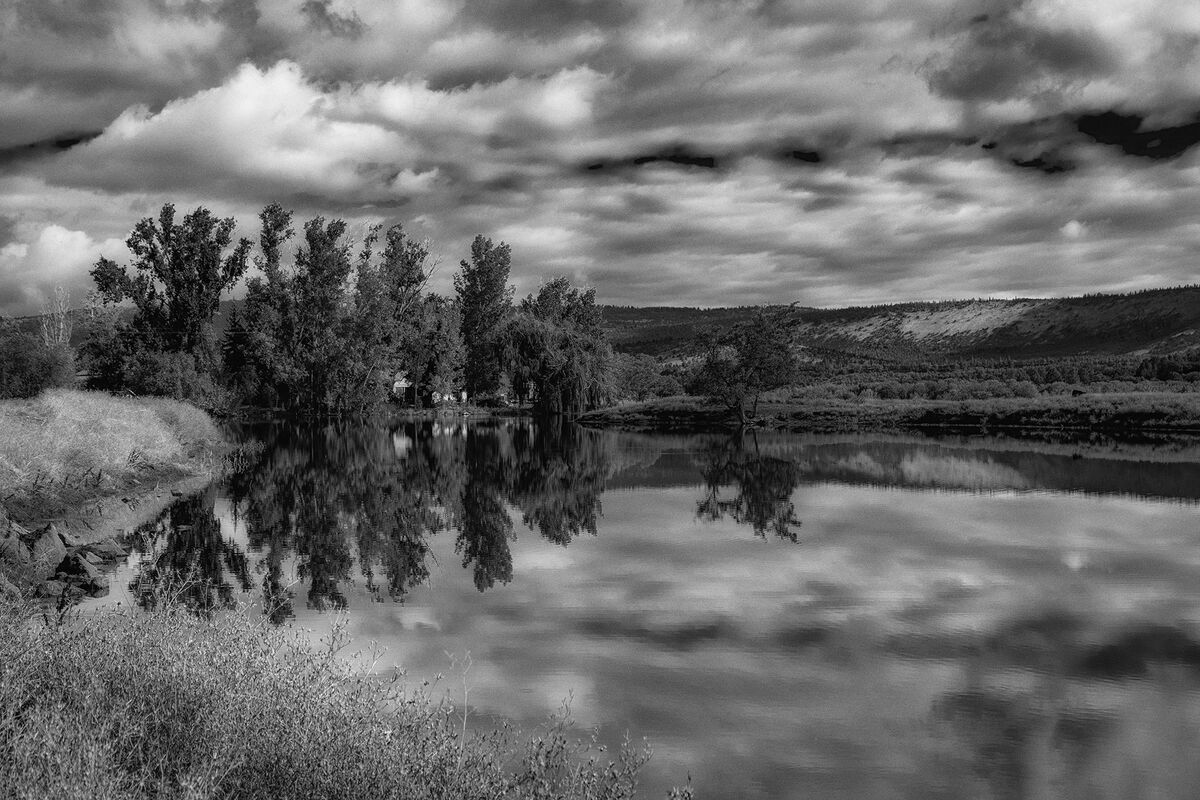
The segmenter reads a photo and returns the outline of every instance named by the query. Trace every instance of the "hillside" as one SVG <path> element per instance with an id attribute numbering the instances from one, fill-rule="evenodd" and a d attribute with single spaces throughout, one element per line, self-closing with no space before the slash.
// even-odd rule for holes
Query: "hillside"
<path id="1" fill-rule="evenodd" d="M 797 343 L 813 350 L 898 361 L 1015 358 L 1086 355 L 1138 355 L 1180 352 L 1200 346 L 1200 285 L 1119 295 L 1099 295 L 1054 299 L 975 300 L 826 309 L 778 309 L 794 318 Z M 610 337 L 617 350 L 679 356 L 701 352 L 713 330 L 729 326 L 749 313 L 750 309 L 624 308 L 604 307 L 604 316 Z"/>
<path id="2" fill-rule="evenodd" d="M 972 300 L 827 309 L 771 307 L 792 319 L 797 343 L 815 353 L 902 362 L 939 361 L 970 359 L 1021 359 L 1086 355 L 1162 355 L 1200 348 L 1200 289 L 1199 285 L 1118 295 L 1098 295 L 1053 299 Z M 754 307 L 707 308 L 602 306 L 604 325 L 611 342 L 618 351 L 676 357 L 701 354 L 714 334 L 749 316 Z M 213 325 L 219 334 L 227 326 L 229 314 L 241 301 L 223 300 Z M 82 338 L 86 313 L 82 309 L 71 312 L 75 320 L 74 345 Z M 21 329 L 37 334 L 40 318 L 33 316 L 13 320 Z"/>

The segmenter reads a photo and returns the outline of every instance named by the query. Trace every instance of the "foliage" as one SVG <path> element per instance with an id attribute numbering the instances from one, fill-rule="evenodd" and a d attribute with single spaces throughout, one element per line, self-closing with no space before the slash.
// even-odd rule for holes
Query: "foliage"
<path id="1" fill-rule="evenodd" d="M 0 330 L 0 398 L 21 398 L 35 396 L 47 388 L 70 386 L 74 381 L 74 363 L 73 354 L 69 347 L 59 344 L 47 345 L 40 339 L 7 326 Z"/>
<path id="2" fill-rule="evenodd" d="M 40 621 L 27 609 L 6 604 L 0 608 L 0 785 L 13 797 L 110 798 L 330 798 L 551 798 L 632 798 L 638 770 L 649 754 L 624 748 L 611 760 L 600 760 L 586 743 L 576 743 L 565 714 L 523 742 L 508 727 L 477 734 L 461 730 L 462 714 L 448 701 L 435 701 L 425 687 L 406 684 L 398 674 L 383 680 L 361 680 L 343 666 L 338 654 L 345 641 L 336 633 L 318 649 L 293 634 L 236 612 L 203 620 L 169 608 L 151 613 L 116 613 Z"/>
<path id="3" fill-rule="evenodd" d="M 600 405 L 612 396 L 611 378 L 613 355 L 604 335 L 593 289 L 579 292 L 564 276 L 543 284 L 537 294 L 526 297 L 505 331 L 506 355 L 512 374 L 512 386 L 520 400 L 532 393 L 536 410 L 544 414 L 575 413 Z"/>
<path id="4" fill-rule="evenodd" d="M 102 256 L 92 268 L 91 273 L 102 296 L 112 304 L 130 299 L 138 309 L 132 329 L 162 350 L 209 356 L 210 334 L 208 328 L 217 309 L 221 294 L 231 288 L 242 277 L 248 266 L 250 242 L 242 238 L 228 254 L 235 225 L 233 218 L 219 219 L 202 206 L 185 216 L 182 223 L 175 223 L 175 207 L 169 203 L 161 209 L 157 222 L 152 218 L 143 218 L 135 227 L 125 244 L 135 257 L 133 272 Z"/>
<path id="5" fill-rule="evenodd" d="M 511 310 L 512 290 L 508 283 L 511 261 L 511 248 L 503 242 L 497 245 L 481 235 L 477 235 L 472 243 L 470 260 L 460 261 L 460 271 L 453 280 L 461 316 L 462 333 L 466 349 L 464 371 L 466 390 L 472 397 L 495 392 L 501 388 L 501 368 L 499 356 L 503 344 L 500 338 L 502 325 Z"/>
<path id="6" fill-rule="evenodd" d="M 697 378 L 697 385 L 702 392 L 733 411 L 743 424 L 757 416 L 758 404 L 763 392 L 788 384 L 792 379 L 797 362 L 791 348 L 791 337 L 779 317 L 759 309 L 746 321 L 735 326 L 711 347 Z"/>
<path id="7" fill-rule="evenodd" d="M 618 354 L 616 359 L 615 376 L 616 392 L 622 398 L 640 401 L 655 397 L 666 397 L 683 394 L 683 387 L 678 378 L 666 369 L 653 356 L 646 354 L 626 354 Z"/>

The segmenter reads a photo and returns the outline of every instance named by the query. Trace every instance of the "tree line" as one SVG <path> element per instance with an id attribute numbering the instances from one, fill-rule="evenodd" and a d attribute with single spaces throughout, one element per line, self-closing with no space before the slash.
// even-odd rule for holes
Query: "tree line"
<path id="1" fill-rule="evenodd" d="M 261 210 L 257 252 L 248 238 L 234 239 L 235 222 L 199 208 L 179 219 L 172 204 L 165 204 L 156 218 L 141 219 L 125 242 L 133 258 L 125 266 L 102 256 L 91 269 L 103 313 L 96 314 L 80 351 L 92 388 L 171 396 L 211 407 L 245 405 L 305 414 L 368 412 L 387 400 L 398 377 L 418 406 L 447 396 L 485 404 L 511 399 L 547 413 L 574 413 L 612 399 L 617 362 L 601 328 L 594 290 L 574 288 L 566 278 L 553 279 L 517 303 L 510 282 L 511 246 L 477 235 L 453 279 L 454 295 L 445 297 L 429 290 L 429 281 L 438 266 L 427 241 L 417 240 L 400 224 L 372 227 L 359 241 L 350 236 L 345 221 L 316 216 L 297 228 L 293 212 L 276 203 Z M 246 294 L 219 336 L 214 322 L 222 296 L 245 278 Z M 132 315 L 112 311 L 132 304 Z"/>

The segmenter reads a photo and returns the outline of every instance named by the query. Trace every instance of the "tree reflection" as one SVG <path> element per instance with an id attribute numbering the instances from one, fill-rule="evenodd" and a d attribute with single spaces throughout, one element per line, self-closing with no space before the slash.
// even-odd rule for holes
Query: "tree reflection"
<path id="1" fill-rule="evenodd" d="M 349 583 L 358 571 L 372 597 L 402 601 L 412 589 L 428 580 L 433 535 L 450 528 L 456 530 L 455 548 L 479 592 L 513 580 L 514 514 L 519 511 L 525 524 L 549 541 L 564 545 L 585 532 L 595 535 L 609 459 L 598 435 L 565 423 L 491 422 L 475 423 L 428 421 L 377 427 L 349 421 L 332 421 L 321 425 L 273 424 L 250 428 L 244 435 L 263 444 L 239 462 L 225 483 L 236 523 L 247 538 L 254 566 L 240 548 L 223 538 L 212 508 L 213 492 L 161 520 L 156 534 L 166 542 L 161 553 L 144 566 L 138 580 L 146 584 L 198 574 L 208 581 L 189 602 L 201 610 L 232 602 L 236 591 L 258 583 L 265 612 L 276 624 L 294 616 L 293 581 L 307 585 L 306 605 L 313 609 L 342 608 L 350 604 Z"/>
<path id="2" fill-rule="evenodd" d="M 154 608 L 168 598 L 181 602 L 196 613 L 207 616 L 218 608 L 232 606 L 235 601 L 235 581 L 240 591 L 248 591 L 251 583 L 247 556 L 242 549 L 222 536 L 220 523 L 214 512 L 215 488 L 210 486 L 207 490 L 173 503 L 159 518 L 136 529 L 134 537 L 145 557 L 129 588 L 139 605 L 147 609 Z"/>
<path id="3" fill-rule="evenodd" d="M 714 521 L 728 517 L 741 524 L 750 525 L 758 536 L 765 538 L 768 530 L 781 539 L 797 542 L 801 521 L 797 518 L 791 497 L 802 477 L 800 468 L 794 461 L 762 454 L 756 434 L 747 438 L 739 436 L 710 444 L 702 453 L 701 471 L 705 485 L 705 495 L 697 502 L 697 516 Z"/>

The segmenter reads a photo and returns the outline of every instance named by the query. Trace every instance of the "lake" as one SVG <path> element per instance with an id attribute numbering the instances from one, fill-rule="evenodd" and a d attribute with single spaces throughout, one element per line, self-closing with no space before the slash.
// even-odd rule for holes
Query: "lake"
<path id="1" fill-rule="evenodd" d="M 387 650 L 377 658 L 347 655 L 358 668 L 383 674 L 399 667 L 467 704 L 477 725 L 504 718 L 533 729 L 567 699 L 583 734 L 595 727 L 604 743 L 647 737 L 655 754 L 643 772 L 641 796 L 656 797 L 690 777 L 701 798 L 1193 798 L 1200 778 L 1200 609 L 1200 445 L 1194 441 L 1033 443 L 1003 438 L 753 435 L 743 437 L 639 435 L 516 420 L 465 422 L 449 419 L 378 424 L 267 424 L 239 429 L 237 439 L 261 443 L 224 482 L 180 501 L 136 533 L 137 549 L 113 580 L 113 593 L 90 606 L 151 604 L 156 580 L 191 576 L 184 598 L 199 614 L 237 603 L 317 639 L 343 624 L 355 650 L 377 643 Z"/>

